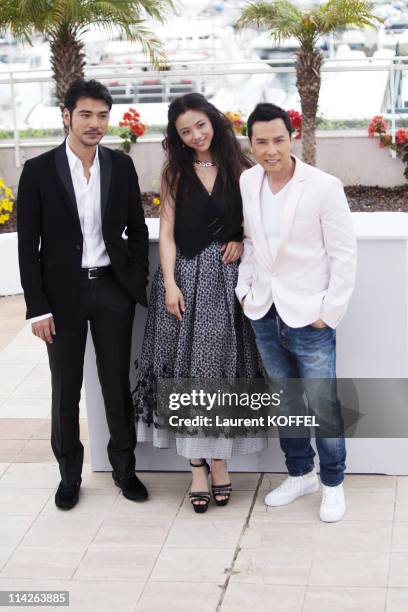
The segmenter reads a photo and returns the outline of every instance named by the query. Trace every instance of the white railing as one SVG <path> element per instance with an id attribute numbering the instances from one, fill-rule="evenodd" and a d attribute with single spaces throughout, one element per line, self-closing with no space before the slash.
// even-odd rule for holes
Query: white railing
<path id="1" fill-rule="evenodd" d="M 275 58 L 277 59 L 232 61 L 226 60 L 196 62 L 192 61 L 168 63 L 165 70 L 146 69 L 146 63 L 121 64 L 94 66 L 88 65 L 84 71 L 87 78 L 93 77 L 103 81 L 121 80 L 127 83 L 141 81 L 158 81 L 164 84 L 163 91 L 157 92 L 158 83 L 151 83 L 149 92 L 149 83 L 141 84 L 147 90 L 143 95 L 153 98 L 160 98 L 168 103 L 180 90 L 177 83 L 170 84 L 178 79 L 190 80 L 195 91 L 204 91 L 204 84 L 208 77 L 222 77 L 234 75 L 255 75 L 280 73 L 296 75 L 294 59 Z M 402 109 L 396 108 L 397 93 L 395 89 L 396 75 L 408 71 L 408 57 L 345 58 L 325 58 L 321 73 L 362 72 L 389 72 L 381 113 L 391 120 L 392 138 L 395 143 L 396 119 Z M 16 86 L 21 84 L 36 83 L 45 83 L 52 84 L 52 71 L 48 69 L 29 71 L 25 69 L 0 73 L 0 85 L 10 85 L 10 107 L 12 112 L 13 140 L 16 166 L 20 167 L 20 141 L 16 102 Z M 134 96 L 133 103 L 138 103 L 134 88 L 128 88 L 127 92 L 129 96 Z M 344 92 L 348 95 L 353 92 Z"/>

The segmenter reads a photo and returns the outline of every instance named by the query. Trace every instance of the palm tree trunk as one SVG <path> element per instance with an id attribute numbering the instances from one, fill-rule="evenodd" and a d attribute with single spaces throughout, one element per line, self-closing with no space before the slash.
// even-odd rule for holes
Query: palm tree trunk
<path id="1" fill-rule="evenodd" d="M 84 44 L 77 38 L 75 30 L 68 24 L 61 24 L 49 37 L 51 56 L 51 63 L 55 87 L 56 97 L 62 113 L 64 106 L 64 96 L 70 84 L 75 80 L 84 76 L 85 59 Z"/>
<path id="2" fill-rule="evenodd" d="M 301 48 L 297 55 L 296 63 L 295 63 L 297 79 L 296 84 L 300 96 L 302 116 L 302 157 L 304 162 L 314 166 L 316 162 L 316 144 L 315 127 L 319 96 L 321 81 L 321 73 L 320 73 L 323 57 L 320 51 L 316 49 L 309 49 Z"/>

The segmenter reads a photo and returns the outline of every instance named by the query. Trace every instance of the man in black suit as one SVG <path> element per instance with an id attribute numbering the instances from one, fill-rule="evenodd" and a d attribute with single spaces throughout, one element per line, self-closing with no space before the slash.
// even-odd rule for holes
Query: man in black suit
<path id="1" fill-rule="evenodd" d="M 52 385 L 52 423 L 51 444 L 60 468 L 61 481 L 55 496 L 56 506 L 70 510 L 78 501 L 83 460 L 83 449 L 79 433 L 79 405 L 87 331 L 89 322 L 96 353 L 98 373 L 102 389 L 110 435 L 108 453 L 113 470 L 112 477 L 126 497 L 135 501 L 147 499 L 147 491 L 135 474 L 135 455 L 136 436 L 129 378 L 132 327 L 136 301 L 147 306 L 146 291 L 148 268 L 148 233 L 144 218 L 137 175 L 130 157 L 98 145 L 107 130 L 112 99 L 107 89 L 99 82 L 79 79 L 70 86 L 65 97 L 64 121 L 69 130 L 67 139 L 62 145 L 25 163 L 18 189 L 18 234 L 20 273 L 27 307 L 27 319 L 31 320 L 33 333 L 47 343 Z"/>

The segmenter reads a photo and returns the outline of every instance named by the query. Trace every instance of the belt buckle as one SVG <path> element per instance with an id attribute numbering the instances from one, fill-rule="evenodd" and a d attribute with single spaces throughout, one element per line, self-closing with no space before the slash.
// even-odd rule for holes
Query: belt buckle
<path id="1" fill-rule="evenodd" d="M 88 271 L 88 279 L 90 280 L 98 278 L 98 277 L 97 273 L 94 277 L 92 274 L 93 271 L 97 271 L 99 269 L 96 267 L 92 268 L 89 268 Z"/>

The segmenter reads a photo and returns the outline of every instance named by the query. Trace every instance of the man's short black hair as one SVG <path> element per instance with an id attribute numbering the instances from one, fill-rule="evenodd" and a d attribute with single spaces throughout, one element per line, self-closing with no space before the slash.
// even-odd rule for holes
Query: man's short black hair
<path id="1" fill-rule="evenodd" d="M 258 103 L 255 108 L 249 116 L 247 122 L 247 131 L 249 140 L 251 140 L 254 122 L 267 122 L 278 118 L 282 119 L 290 135 L 293 133 L 293 129 L 289 115 L 284 109 L 271 103 Z"/>
<path id="2" fill-rule="evenodd" d="M 72 82 L 67 91 L 64 98 L 64 107 L 68 109 L 71 114 L 76 106 L 78 99 L 84 97 L 104 101 L 108 106 L 110 111 L 113 103 L 113 100 L 109 91 L 103 84 L 93 79 L 87 80 L 81 78 Z"/>

